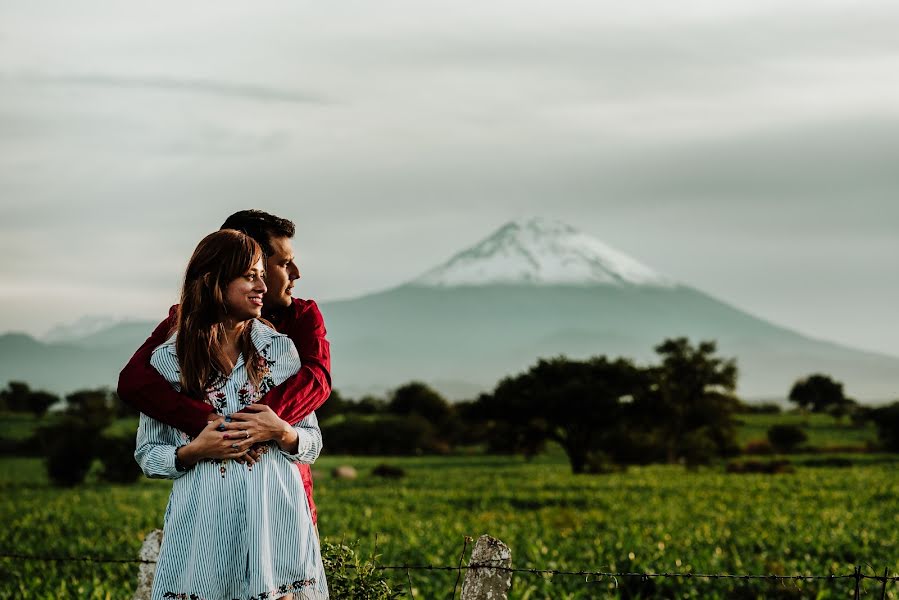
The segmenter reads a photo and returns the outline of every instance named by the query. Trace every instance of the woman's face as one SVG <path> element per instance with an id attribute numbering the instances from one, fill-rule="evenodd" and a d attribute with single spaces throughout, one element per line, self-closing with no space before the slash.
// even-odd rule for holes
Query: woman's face
<path id="1" fill-rule="evenodd" d="M 237 321 L 244 321 L 255 318 L 260 317 L 263 304 L 263 297 L 267 289 L 263 279 L 264 274 L 263 262 L 260 260 L 242 275 L 231 281 L 226 288 L 224 298 L 229 317 Z"/>

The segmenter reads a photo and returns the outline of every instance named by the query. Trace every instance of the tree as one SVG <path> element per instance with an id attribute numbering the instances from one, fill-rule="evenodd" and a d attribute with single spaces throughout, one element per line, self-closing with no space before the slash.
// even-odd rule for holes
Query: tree
<path id="1" fill-rule="evenodd" d="M 25 382 L 10 381 L 5 389 L 0 394 L 7 409 L 13 412 L 28 412 L 28 397 L 31 392 L 29 387 Z"/>
<path id="2" fill-rule="evenodd" d="M 440 394 L 422 382 L 414 381 L 402 386 L 394 391 L 387 407 L 388 412 L 399 415 L 417 414 L 438 427 L 446 423 L 452 417 L 452 407 Z"/>
<path id="3" fill-rule="evenodd" d="M 882 445 L 890 452 L 899 452 L 899 401 L 892 404 L 874 409 L 871 412 L 878 431 L 878 437 Z"/>
<path id="4" fill-rule="evenodd" d="M 826 412 L 834 407 L 847 406 L 850 401 L 844 394 L 843 384 L 824 374 L 812 374 L 795 382 L 789 393 L 789 400 L 797 405 L 800 409 L 818 413 Z"/>
<path id="5" fill-rule="evenodd" d="M 621 424 L 619 419 L 626 399 L 638 393 L 645 387 L 645 372 L 626 359 L 610 360 L 603 356 L 577 362 L 563 357 L 540 361 L 526 372 L 501 381 L 492 394 L 480 396 L 478 403 L 482 418 L 490 419 L 509 425 L 526 439 L 515 442 L 526 447 L 546 440 L 556 441 L 566 451 L 573 473 L 584 473 L 592 453 L 607 449 L 609 440 Z"/>
<path id="6" fill-rule="evenodd" d="M 111 423 L 115 418 L 117 413 L 116 396 L 109 390 L 105 388 L 90 390 L 80 390 L 67 395 L 65 399 L 67 407 L 65 413 L 82 420 L 99 431 Z"/>
<path id="7" fill-rule="evenodd" d="M 350 408 L 351 402 L 343 397 L 338 390 L 332 389 L 329 397 L 327 401 L 315 411 L 319 421 L 322 422 L 333 416 L 349 412 Z"/>
<path id="8" fill-rule="evenodd" d="M 83 481 L 93 460 L 101 450 L 100 432 L 114 420 L 117 411 L 116 396 L 107 389 L 80 390 L 66 396 L 66 407 L 61 420 L 38 431 L 38 436 L 43 442 L 46 464 L 49 477 L 57 485 L 70 486 L 77 485 Z M 115 467 L 109 467 L 106 471 L 112 478 L 117 476 L 112 474 Z M 132 450 L 127 456 L 133 454 L 133 438 L 127 444 Z M 120 452 L 124 446 L 120 443 L 116 452 Z"/>
<path id="9" fill-rule="evenodd" d="M 724 455 L 736 450 L 736 434 L 732 416 L 740 404 L 734 395 L 738 373 L 735 361 L 714 356 L 717 349 L 715 341 L 702 341 L 694 348 L 686 337 L 666 340 L 654 349 L 662 359 L 660 364 L 650 368 L 651 382 L 650 393 L 637 399 L 636 411 L 657 434 L 669 463 L 683 457 L 689 464 L 707 461 L 710 453 Z"/>
<path id="10" fill-rule="evenodd" d="M 13 412 L 31 412 L 37 417 L 43 416 L 49 407 L 59 401 L 59 397 L 45 391 L 31 390 L 27 384 L 22 382 L 10 381 L 6 390 L 0 391 L 0 406 Z"/>

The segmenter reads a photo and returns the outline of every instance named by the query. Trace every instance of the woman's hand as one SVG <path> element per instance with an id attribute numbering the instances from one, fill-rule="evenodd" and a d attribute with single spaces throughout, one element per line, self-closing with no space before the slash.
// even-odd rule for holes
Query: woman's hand
<path id="1" fill-rule="evenodd" d="M 298 435 L 291 425 L 279 417 L 270 407 L 260 404 L 251 404 L 240 412 L 232 413 L 231 422 L 224 425 L 226 431 L 225 437 L 237 444 L 239 449 L 248 449 L 254 444 L 262 442 L 274 441 L 285 451 L 295 451 L 298 443 Z"/>
<path id="2" fill-rule="evenodd" d="M 178 449 L 177 454 L 180 461 L 187 467 L 191 467 L 201 460 L 206 458 L 219 459 L 235 459 L 243 456 L 247 451 L 247 447 L 238 446 L 227 438 L 228 433 L 223 433 L 217 428 L 224 423 L 224 417 L 219 417 L 215 420 L 208 422 L 207 426 L 188 444 Z"/>

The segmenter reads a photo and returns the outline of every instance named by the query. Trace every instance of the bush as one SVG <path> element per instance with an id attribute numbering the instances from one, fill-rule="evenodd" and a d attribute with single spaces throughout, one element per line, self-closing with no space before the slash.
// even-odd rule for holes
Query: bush
<path id="1" fill-rule="evenodd" d="M 81 420 L 71 417 L 66 417 L 57 424 L 40 429 L 37 436 L 42 441 L 48 476 L 53 484 L 62 487 L 72 487 L 83 482 L 91 466 L 95 453 L 95 445 L 96 431 Z"/>
<path id="2" fill-rule="evenodd" d="M 138 480 L 142 472 L 134 457 L 135 441 L 133 437 L 111 436 L 102 436 L 99 441 L 97 449 L 99 457 L 103 466 L 101 477 L 106 481 L 114 483 L 129 484 Z"/>
<path id="3" fill-rule="evenodd" d="M 321 545 L 323 565 L 327 574 L 329 592 L 332 598 L 351 598 L 355 600 L 391 600 L 401 598 L 405 593 L 402 587 L 391 583 L 386 576 L 386 571 L 377 570 L 377 556 L 373 556 L 368 560 L 362 560 L 352 546 L 325 542 Z"/>
<path id="4" fill-rule="evenodd" d="M 808 440 L 808 435 L 799 427 L 795 425 L 782 425 L 775 425 L 769 428 L 767 433 L 768 439 L 773 447 L 783 452 L 789 452 L 793 451 L 801 444 Z"/>

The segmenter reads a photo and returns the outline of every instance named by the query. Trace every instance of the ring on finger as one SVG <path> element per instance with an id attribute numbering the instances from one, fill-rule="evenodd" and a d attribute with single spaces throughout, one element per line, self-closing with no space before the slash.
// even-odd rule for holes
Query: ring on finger
<path id="1" fill-rule="evenodd" d="M 250 432 L 249 434 L 248 430 L 244 430 L 246 440 L 250 438 Z"/>
<path id="2" fill-rule="evenodd" d="M 231 444 L 231 446 L 233 449 L 238 449 L 238 444 L 235 443 Z"/>

